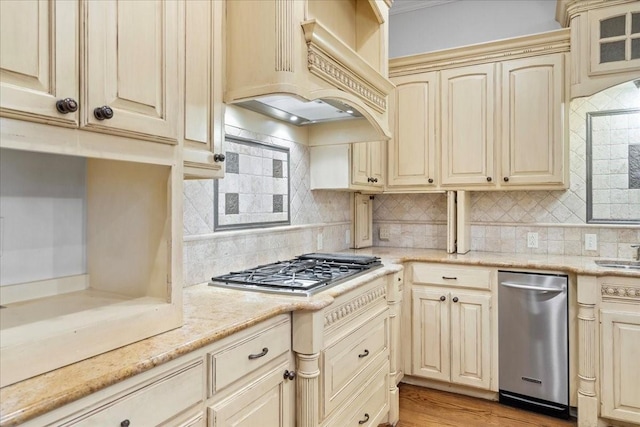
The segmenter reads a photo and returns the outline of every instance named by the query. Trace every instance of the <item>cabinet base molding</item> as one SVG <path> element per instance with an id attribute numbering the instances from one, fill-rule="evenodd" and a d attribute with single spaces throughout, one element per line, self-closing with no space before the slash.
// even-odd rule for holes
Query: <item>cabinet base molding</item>
<path id="1" fill-rule="evenodd" d="M 487 400 L 498 401 L 498 393 L 490 390 L 484 390 L 453 384 L 424 379 L 418 377 L 405 375 L 401 382 L 412 385 L 448 392 L 454 393 Z"/>

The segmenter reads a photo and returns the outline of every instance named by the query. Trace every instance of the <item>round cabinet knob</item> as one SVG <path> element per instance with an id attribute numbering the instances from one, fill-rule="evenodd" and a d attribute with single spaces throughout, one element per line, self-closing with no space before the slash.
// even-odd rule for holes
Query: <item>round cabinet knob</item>
<path id="1" fill-rule="evenodd" d="M 121 427 L 129 427 L 130 425 L 130 421 L 128 419 L 124 419 L 126 420 L 123 420 L 120 424 Z"/>
<path id="2" fill-rule="evenodd" d="M 488 177 L 486 178 L 487 182 L 491 182 L 492 180 L 492 178 L 490 177 Z"/>
<path id="3" fill-rule="evenodd" d="M 293 380 L 295 377 L 295 371 L 293 371 L 285 370 L 284 375 L 283 374 L 284 379 Z"/>
<path id="4" fill-rule="evenodd" d="M 114 113 L 111 107 L 105 105 L 105 106 L 95 108 L 94 111 L 94 116 L 96 119 L 101 121 L 110 119 L 113 117 Z"/>
<path id="5" fill-rule="evenodd" d="M 440 299 L 440 301 L 445 301 L 446 299 L 446 297 L 445 296 L 441 296 Z"/>
<path id="6" fill-rule="evenodd" d="M 225 158 L 225 155 L 223 154 L 214 154 L 214 156 L 213 157 L 215 162 L 224 162 Z"/>
<path id="7" fill-rule="evenodd" d="M 56 108 L 59 113 L 64 114 L 75 112 L 78 110 L 78 105 L 76 101 L 74 99 L 70 98 L 64 98 L 66 99 L 58 100 L 56 103 Z"/>
<path id="8" fill-rule="evenodd" d="M 509 181 L 509 177 L 505 177 L 503 178 L 504 182 L 508 182 Z"/>
<path id="9" fill-rule="evenodd" d="M 428 180 L 428 184 L 429 182 L 430 184 L 434 182 L 435 181 L 431 178 L 429 178 Z"/>
<path id="10" fill-rule="evenodd" d="M 454 303 L 457 303 L 459 301 L 458 297 L 454 297 L 453 300 Z"/>
<path id="11" fill-rule="evenodd" d="M 378 182 L 378 178 L 373 178 L 373 182 L 377 183 Z"/>

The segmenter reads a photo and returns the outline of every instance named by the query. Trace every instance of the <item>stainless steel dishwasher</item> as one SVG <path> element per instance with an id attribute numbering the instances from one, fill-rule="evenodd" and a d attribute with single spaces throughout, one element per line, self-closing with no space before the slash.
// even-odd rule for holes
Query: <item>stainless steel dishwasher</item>
<path id="1" fill-rule="evenodd" d="M 568 276 L 504 271 L 498 272 L 499 361 L 499 401 L 503 403 L 563 418 L 569 418 L 568 327 Z"/>

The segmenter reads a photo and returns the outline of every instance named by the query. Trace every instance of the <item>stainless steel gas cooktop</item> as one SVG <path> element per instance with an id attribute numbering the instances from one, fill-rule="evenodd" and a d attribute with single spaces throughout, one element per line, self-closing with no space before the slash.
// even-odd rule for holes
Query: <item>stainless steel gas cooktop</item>
<path id="1" fill-rule="evenodd" d="M 298 256 L 290 260 L 263 265 L 237 272 L 233 272 L 212 278 L 208 285 L 213 286 L 292 295 L 308 296 L 316 293 L 363 274 L 372 269 L 382 267 L 379 257 L 345 254 L 321 253 L 311 253 Z"/>

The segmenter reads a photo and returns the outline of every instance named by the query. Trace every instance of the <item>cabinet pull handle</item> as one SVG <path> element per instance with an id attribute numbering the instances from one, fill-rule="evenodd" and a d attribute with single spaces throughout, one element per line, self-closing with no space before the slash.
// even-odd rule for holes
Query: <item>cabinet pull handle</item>
<path id="1" fill-rule="evenodd" d="M 369 355 L 369 351 L 370 350 L 366 349 L 365 348 L 364 353 L 358 355 L 359 358 L 363 358 L 368 356 Z"/>
<path id="2" fill-rule="evenodd" d="M 452 275 L 452 277 L 448 276 L 442 276 L 442 279 L 447 280 L 457 280 L 457 277 L 453 277 Z"/>
<path id="3" fill-rule="evenodd" d="M 459 301 L 458 297 L 454 297 L 453 300 L 454 303 L 457 303 Z"/>
<path id="4" fill-rule="evenodd" d="M 369 421 L 369 417 L 370 418 L 368 413 L 365 413 L 364 416 L 365 418 L 362 420 L 361 420 L 357 422 L 361 425 L 364 424 Z"/>
<path id="5" fill-rule="evenodd" d="M 94 116 L 96 119 L 101 121 L 106 119 L 107 120 L 111 119 L 114 115 L 114 113 L 110 106 L 105 105 L 105 106 L 95 108 L 94 111 Z"/>
<path id="6" fill-rule="evenodd" d="M 440 297 L 440 301 L 444 301 L 443 302 L 447 299 L 446 298 L 444 295 Z"/>
<path id="7" fill-rule="evenodd" d="M 120 424 L 121 427 L 129 427 L 130 425 L 130 420 L 128 419 L 124 419 L 126 420 L 123 420 Z"/>
<path id="8" fill-rule="evenodd" d="M 261 350 L 263 351 L 257 354 L 250 354 L 248 357 L 249 360 L 257 359 L 262 357 L 265 356 L 268 352 L 268 347 L 267 349 L 266 347 Z"/>
<path id="9" fill-rule="evenodd" d="M 285 370 L 284 375 L 283 374 L 284 379 L 293 380 L 295 377 L 295 371 L 293 371 Z"/>
<path id="10" fill-rule="evenodd" d="M 58 100 L 56 103 L 56 110 L 62 114 L 66 114 L 68 113 L 77 111 L 78 107 L 77 103 L 74 99 L 70 98 L 64 98 L 66 99 Z"/>

